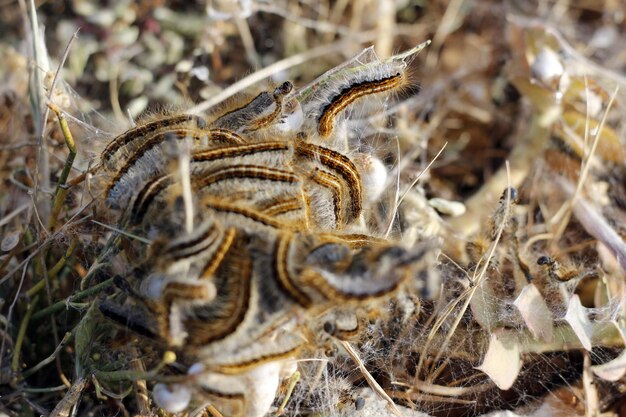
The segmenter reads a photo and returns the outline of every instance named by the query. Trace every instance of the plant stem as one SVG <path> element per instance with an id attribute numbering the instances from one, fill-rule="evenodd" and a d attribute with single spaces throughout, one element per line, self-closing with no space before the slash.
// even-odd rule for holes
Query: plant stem
<path id="1" fill-rule="evenodd" d="M 48 107 L 55 112 L 58 118 L 65 141 L 66 145 L 69 149 L 69 153 L 59 180 L 54 197 L 51 216 L 50 219 L 50 229 L 53 230 L 56 225 L 58 215 L 67 194 L 68 189 L 66 186 L 67 179 L 71 170 L 77 151 L 76 145 L 70 130 L 66 119 L 61 109 L 57 106 L 49 102 Z"/>
<path id="2" fill-rule="evenodd" d="M 71 302 L 79 301 L 89 296 L 97 293 L 104 289 L 110 287 L 114 282 L 114 278 L 109 278 L 101 283 L 87 289 L 79 292 L 72 296 L 71 296 L 64 300 L 59 301 L 52 305 L 32 315 L 32 320 L 38 320 L 49 315 L 61 310 L 65 307 Z"/>
<path id="3" fill-rule="evenodd" d="M 23 344 L 27 329 L 34 307 L 38 301 L 38 296 L 30 302 L 27 307 L 26 313 L 20 325 L 14 349 L 11 367 L 12 370 L 16 375 L 19 370 L 20 366 L 20 359 L 21 349 Z"/>

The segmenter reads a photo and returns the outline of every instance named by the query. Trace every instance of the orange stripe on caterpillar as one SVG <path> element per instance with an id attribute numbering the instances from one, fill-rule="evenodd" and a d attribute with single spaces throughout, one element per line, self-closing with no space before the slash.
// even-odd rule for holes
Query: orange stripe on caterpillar
<path id="1" fill-rule="evenodd" d="M 384 78 L 358 82 L 350 85 L 340 91 L 338 94 L 331 98 L 329 103 L 323 108 L 318 121 L 318 131 L 321 136 L 325 138 L 329 137 L 332 133 L 336 116 L 344 110 L 351 104 L 358 99 L 367 95 L 380 93 L 401 87 L 403 83 L 403 73 L 399 72 L 395 74 Z"/>

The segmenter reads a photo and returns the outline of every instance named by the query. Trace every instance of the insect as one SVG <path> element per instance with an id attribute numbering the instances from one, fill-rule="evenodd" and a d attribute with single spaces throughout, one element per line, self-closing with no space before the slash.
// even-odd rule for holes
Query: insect
<path id="1" fill-rule="evenodd" d="M 256 417 L 268 413 L 281 380 L 296 371 L 294 359 L 307 342 L 300 330 L 309 317 L 337 306 L 355 306 L 390 294 L 415 275 L 428 244 L 408 248 L 372 233 L 363 218 L 374 208 L 387 180 L 385 166 L 375 156 L 357 152 L 351 142 L 345 110 L 364 97 L 398 89 L 406 83 L 406 60 L 427 45 L 423 44 L 405 53 L 380 61 L 370 49 L 296 92 L 290 81 L 256 95 L 239 107 L 219 110 L 207 118 L 186 114 L 170 115 L 140 124 L 116 137 L 105 148 L 92 172 L 99 216 L 134 235 L 144 236 L 151 242 L 122 238 L 129 268 L 117 282 L 123 292 L 99 305 L 103 314 L 177 351 L 180 364 L 190 377 L 179 385 L 157 385 L 153 393 L 158 404 L 174 413 L 186 409 L 192 394 L 216 400 L 227 413 Z M 132 318 L 127 306 L 133 306 Z"/>

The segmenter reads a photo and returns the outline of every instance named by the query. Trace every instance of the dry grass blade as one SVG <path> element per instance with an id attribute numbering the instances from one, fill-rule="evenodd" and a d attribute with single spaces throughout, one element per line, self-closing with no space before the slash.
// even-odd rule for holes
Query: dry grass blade
<path id="1" fill-rule="evenodd" d="M 446 336 L 441 345 L 437 347 L 437 353 L 433 361 L 434 365 L 444 355 L 454 334 L 462 319 L 465 312 L 469 306 L 475 293 L 486 277 L 486 272 L 494 255 L 507 222 L 506 215 L 498 226 L 496 235 L 488 250 L 487 255 L 481 258 L 475 268 L 474 274 L 470 279 L 470 286 L 458 297 L 454 301 L 450 303 L 446 311 L 442 312 L 434 324 L 424 345 L 417 367 L 416 375 L 420 375 L 423 365 L 435 336 L 454 309 L 459 302 L 464 301 L 460 309 L 456 314 L 447 330 Z M 505 211 L 509 211 L 511 203 L 511 188 L 509 185 L 505 194 Z M 509 172 L 508 161 L 506 164 L 507 172 Z"/>
<path id="2" fill-rule="evenodd" d="M 63 398 L 50 413 L 50 417 L 68 417 L 72 414 L 72 410 L 76 407 L 87 384 L 88 380 L 84 378 L 79 378 L 74 382 L 70 388 L 66 393 Z"/>
<path id="3" fill-rule="evenodd" d="M 378 396 L 386 401 L 391 412 L 398 417 L 403 417 L 402 413 L 389 396 L 373 377 L 367 369 L 357 353 L 349 342 L 340 340 L 337 342 L 342 346 L 358 367 L 362 374 L 365 378 L 367 383 Z"/>
<path id="4" fill-rule="evenodd" d="M 612 107 L 620 87 L 617 86 L 611 96 L 605 110 L 600 123 L 593 137 L 591 148 L 585 155 L 582 162 L 582 169 L 574 192 L 570 199 L 564 205 L 562 211 L 557 212 L 551 222 L 558 223 L 557 229 L 554 233 L 553 241 L 558 243 L 569 222 L 573 207 L 580 196 L 589 174 L 589 171 L 594 159 L 595 154 L 598 147 L 609 112 Z M 585 135 L 585 143 L 587 143 L 587 138 L 589 134 L 589 129 L 588 118 L 586 118 Z"/>
<path id="5" fill-rule="evenodd" d="M 427 173 L 430 168 L 443 152 L 448 143 L 446 142 L 425 168 L 420 172 L 399 198 L 396 198 L 396 202 L 394 208 L 390 217 L 390 222 L 384 236 L 387 238 L 392 230 L 397 211 L 399 207 L 402 203 L 408 194 L 416 185 L 425 173 Z M 398 170 L 398 176 L 400 173 L 399 168 Z"/>

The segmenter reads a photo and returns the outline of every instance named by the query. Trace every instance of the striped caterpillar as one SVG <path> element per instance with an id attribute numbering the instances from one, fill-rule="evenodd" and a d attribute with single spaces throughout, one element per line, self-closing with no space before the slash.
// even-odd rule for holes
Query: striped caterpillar
<path id="1" fill-rule="evenodd" d="M 345 65 L 333 70 L 296 93 L 290 81 L 259 94 L 243 105 L 223 110 L 210 120 L 194 115 L 172 115 L 142 124 L 116 137 L 105 147 L 93 175 L 102 201 L 100 215 L 135 235 L 145 236 L 153 242 L 127 241 L 125 247 L 140 259 L 118 283 L 124 289 L 114 301 L 101 302 L 100 309 L 105 315 L 178 351 L 180 364 L 187 367 L 190 382 L 179 385 L 156 385 L 154 393 L 158 403 L 172 413 L 186 409 L 190 392 L 218 400 L 225 411 L 249 417 L 260 417 L 268 412 L 281 379 L 295 371 L 293 359 L 306 343 L 301 330 L 309 318 L 336 305 L 353 306 L 391 294 L 416 273 L 429 243 L 411 249 L 374 235 L 361 221 L 386 185 L 386 169 L 374 156 L 352 151 L 338 126 L 346 120 L 345 111 L 360 98 L 400 89 L 406 82 L 406 59 L 421 50 L 422 46 L 384 61 L 377 59 L 370 48 Z M 129 304 L 142 313 L 139 319 L 130 320 L 125 313 Z"/>

